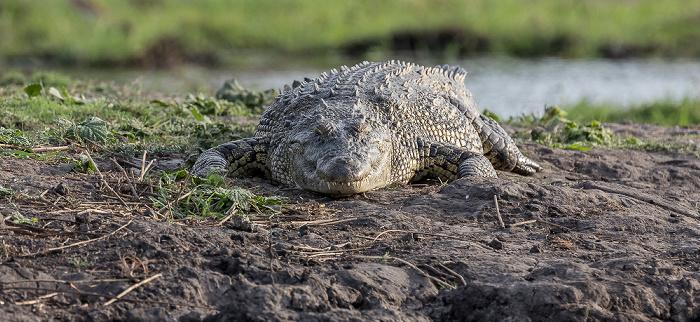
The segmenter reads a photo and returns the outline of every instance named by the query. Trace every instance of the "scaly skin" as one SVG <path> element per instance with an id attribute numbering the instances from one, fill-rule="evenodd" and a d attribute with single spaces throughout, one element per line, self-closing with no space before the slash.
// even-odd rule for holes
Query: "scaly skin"
<path id="1" fill-rule="evenodd" d="M 294 82 L 294 88 L 290 88 L 278 96 L 262 117 L 253 138 L 233 141 L 205 151 L 199 158 L 192 169 L 193 174 L 204 178 L 210 170 L 227 169 L 230 176 L 245 176 L 259 172 L 282 184 L 329 194 L 353 194 L 387 186 L 393 183 L 406 183 L 429 177 L 446 181 L 468 176 L 496 177 L 495 169 L 528 175 L 542 169 L 537 163 L 523 156 L 511 138 L 498 123 L 480 113 L 464 85 L 465 71 L 459 67 L 441 66 L 430 68 L 403 62 L 392 61 L 384 63 L 364 63 L 321 74 L 318 78 L 302 82 Z"/>

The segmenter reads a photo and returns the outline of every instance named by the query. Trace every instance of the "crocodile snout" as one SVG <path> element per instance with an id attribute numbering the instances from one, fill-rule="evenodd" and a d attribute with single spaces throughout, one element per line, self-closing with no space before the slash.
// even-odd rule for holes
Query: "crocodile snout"
<path id="1" fill-rule="evenodd" d="M 369 162 L 363 162 L 352 157 L 348 156 L 340 156 L 327 160 L 320 159 L 317 164 L 316 171 L 319 178 L 332 182 L 352 182 L 361 180 L 367 176 L 371 168 Z"/>

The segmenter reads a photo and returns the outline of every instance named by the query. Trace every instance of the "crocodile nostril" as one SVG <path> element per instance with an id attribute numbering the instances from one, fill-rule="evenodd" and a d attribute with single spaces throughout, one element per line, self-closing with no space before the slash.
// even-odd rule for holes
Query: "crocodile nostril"
<path id="1" fill-rule="evenodd" d="M 348 182 L 359 180 L 365 177 L 371 168 L 368 163 L 366 165 L 352 157 L 336 157 L 329 160 L 318 160 L 316 172 L 318 176 L 329 181 Z"/>
<path id="2" fill-rule="evenodd" d="M 340 164 L 345 164 L 349 166 L 354 166 L 356 167 L 359 163 L 357 160 L 351 157 L 341 157 L 337 158 L 336 161 L 334 161 Z"/>

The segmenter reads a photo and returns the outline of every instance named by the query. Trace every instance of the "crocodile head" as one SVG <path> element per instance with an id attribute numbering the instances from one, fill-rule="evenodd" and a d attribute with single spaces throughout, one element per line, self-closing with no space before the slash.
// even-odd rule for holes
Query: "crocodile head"
<path id="1" fill-rule="evenodd" d="M 359 193 L 387 185 L 390 181 L 391 173 L 391 137 L 380 122 L 369 122 L 364 114 L 357 113 L 350 116 L 341 117 L 337 115 L 318 115 L 300 120 L 293 126 L 286 144 L 290 163 L 288 168 L 293 182 L 300 188 L 328 194 L 350 194 Z"/>

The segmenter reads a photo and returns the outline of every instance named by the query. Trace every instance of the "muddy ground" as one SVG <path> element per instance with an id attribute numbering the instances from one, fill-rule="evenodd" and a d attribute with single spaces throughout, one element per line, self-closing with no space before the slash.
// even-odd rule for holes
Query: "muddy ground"
<path id="1" fill-rule="evenodd" d="M 499 172 L 499 179 L 462 179 L 445 185 L 433 182 L 376 191 L 341 199 L 275 186 L 261 179 L 248 180 L 245 184 L 272 195 L 286 195 L 289 203 L 278 218 L 257 218 L 253 232 L 234 228 L 234 221 L 163 220 L 162 214 L 132 199 L 122 174 L 105 158 L 98 162 L 109 184 L 126 200 L 123 206 L 97 176 L 65 171 L 59 163 L 0 156 L 0 184 L 20 193 L 0 198 L 0 213 L 5 222 L 0 230 L 0 315 L 3 321 L 91 320 L 156 321 L 314 320 L 327 321 L 416 321 L 439 320 L 491 321 L 611 321 L 700 321 L 700 161 L 695 155 L 595 148 L 591 151 L 563 150 L 525 142 L 520 148 L 545 169 L 531 177 Z M 697 148 L 698 128 L 684 129 L 631 124 L 611 124 L 616 133 L 632 133 L 640 138 L 665 136 Z M 39 221 L 34 225 L 17 225 L 10 215 L 16 211 Z M 177 156 L 171 156 L 164 168 L 176 166 Z M 109 301 L 132 287 L 120 300 Z"/>

